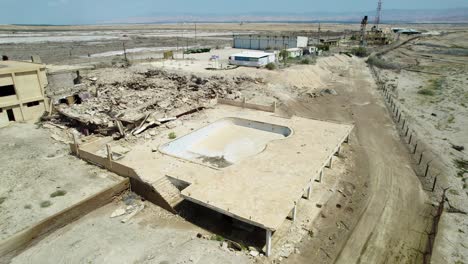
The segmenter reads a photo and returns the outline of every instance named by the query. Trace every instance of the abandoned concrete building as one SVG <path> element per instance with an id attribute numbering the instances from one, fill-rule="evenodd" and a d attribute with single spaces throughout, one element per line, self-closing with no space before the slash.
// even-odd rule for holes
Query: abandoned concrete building
<path id="1" fill-rule="evenodd" d="M 243 49 L 266 50 L 278 50 L 292 48 L 302 48 L 307 47 L 308 43 L 308 37 L 296 36 L 298 37 L 288 36 L 272 36 L 250 35 L 234 35 L 233 46 L 234 48 Z"/>
<path id="2" fill-rule="evenodd" d="M 81 83 L 81 78 L 79 70 L 62 70 L 60 71 L 48 71 L 47 75 L 48 81 L 48 86 L 46 90 L 46 96 L 52 101 L 54 105 L 62 103 L 65 103 L 69 105 L 81 102 L 81 96 L 85 96 L 82 94 L 87 94 L 85 85 Z"/>
<path id="3" fill-rule="evenodd" d="M 47 85 L 47 79 L 45 69 L 45 65 L 33 63 L 12 61 L 0 61 L 0 127 L 5 126 L 14 121 L 24 121 L 37 120 L 47 110 L 48 104 L 45 98 L 45 88 Z"/>
<path id="4" fill-rule="evenodd" d="M 309 199 L 313 190 L 315 182 L 321 182 L 325 167 L 331 167 L 333 156 L 340 152 L 341 144 L 347 141 L 353 125 L 326 122 L 298 117 L 284 118 L 275 115 L 276 104 L 270 107 L 243 102 L 219 99 L 215 107 L 203 110 L 203 118 L 187 120 L 184 126 L 176 127 L 171 131 L 182 136 L 174 140 L 170 140 L 162 133 L 151 141 L 140 144 L 124 152 L 119 151 L 122 147 L 110 137 L 92 137 L 74 138 L 74 143 L 70 144 L 72 153 L 83 159 L 112 171 L 131 180 L 132 189 L 147 199 L 169 211 L 176 213 L 178 205 L 185 200 L 228 217 L 245 225 L 249 225 L 264 232 L 263 249 L 266 255 L 270 255 L 274 244 L 273 235 L 289 217 L 294 222 L 298 213 L 296 205 L 300 199 Z"/>

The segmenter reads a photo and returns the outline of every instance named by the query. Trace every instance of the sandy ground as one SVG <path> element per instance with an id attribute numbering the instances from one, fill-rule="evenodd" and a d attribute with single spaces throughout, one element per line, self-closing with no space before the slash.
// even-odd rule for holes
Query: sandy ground
<path id="1" fill-rule="evenodd" d="M 342 211 L 351 214 L 356 211 L 357 205 L 349 204 L 341 207 L 340 201 L 327 202 L 336 193 L 342 192 L 347 195 L 352 194 L 358 188 L 353 170 L 354 158 L 353 144 L 344 144 L 339 157 L 334 157 L 332 169 L 326 169 L 321 183 L 315 183 L 310 200 L 301 199 L 298 204 L 298 216 L 296 221 L 286 220 L 280 230 L 275 231 L 273 256 L 269 259 L 261 255 L 255 257 L 251 256 L 249 251 L 238 252 L 223 248 L 221 243 L 213 239 L 203 239 L 197 238 L 198 232 L 209 238 L 216 234 L 201 228 L 210 225 L 222 226 L 226 224 L 218 217 L 213 221 L 207 218 L 204 224 L 199 227 L 195 224 L 188 222 L 186 214 L 191 214 L 190 218 L 212 217 L 192 210 L 181 210 L 180 215 L 184 215 L 185 219 L 180 216 L 176 216 L 148 202 L 141 202 L 139 198 L 133 195 L 123 195 L 122 199 L 93 212 L 83 218 L 56 231 L 15 257 L 11 263 L 48 263 L 52 262 L 67 263 L 211 263 L 268 263 L 274 260 L 279 261 L 301 253 L 300 242 L 303 238 L 308 241 L 322 232 L 316 227 L 311 228 L 311 224 L 322 217 L 322 206 L 329 207 L 334 211 Z M 123 209 L 130 205 L 138 205 L 143 203 L 146 207 L 127 223 L 120 223 L 127 215 L 112 218 L 111 215 L 118 209 Z M 236 229 L 229 231 L 223 229 L 219 234 L 223 237 L 241 237 L 245 231 Z M 331 222 L 327 225 L 334 226 L 339 223 L 341 229 L 345 228 L 346 224 L 338 222 Z M 259 252 L 263 244 L 256 248 Z M 254 245 L 246 242 L 246 246 Z M 64 255 L 63 252 L 72 252 Z"/>
<path id="2" fill-rule="evenodd" d="M 270 95 L 282 102 L 281 112 L 290 113 L 313 118 L 355 123 L 356 127 L 353 137 L 349 156 L 352 162 L 342 169 L 344 176 L 338 176 L 339 182 L 331 183 L 328 195 L 324 194 L 320 199 L 321 211 L 311 208 L 305 210 L 305 214 L 309 216 L 297 226 L 288 230 L 303 230 L 297 236 L 285 235 L 278 244 L 276 255 L 270 259 L 259 259 L 265 263 L 274 259 L 297 263 L 303 263 L 312 258 L 319 263 L 330 263 L 336 261 L 343 263 L 380 263 L 388 260 L 392 262 L 421 262 L 427 238 L 424 232 L 429 226 L 432 219 L 427 217 L 433 208 L 426 203 L 428 199 L 410 164 L 407 150 L 400 141 L 393 124 L 373 81 L 369 70 L 362 59 L 350 58 L 343 55 L 338 57 L 320 58 L 317 65 L 297 66 L 272 72 L 262 70 L 258 71 L 242 68 L 237 70 L 266 76 L 269 83 L 266 89 Z M 290 85 L 300 79 L 301 84 L 313 90 L 332 87 L 337 90 L 338 96 L 328 95 L 315 98 L 301 97 L 301 93 L 292 91 Z M 286 81 L 278 82 L 267 77 L 274 75 L 281 76 L 292 76 Z M 316 84 L 321 78 L 330 80 L 322 86 Z M 320 77 L 316 79 L 311 73 Z"/>
<path id="3" fill-rule="evenodd" d="M 396 63 L 405 70 L 400 71 L 379 69 L 378 72 L 388 87 L 392 88 L 394 94 L 405 114 L 409 115 L 408 122 L 417 133 L 420 140 L 425 143 L 425 147 L 436 156 L 444 171 L 438 178 L 438 188 L 434 199 L 440 199 L 441 188 L 450 188 L 447 192 L 447 198 L 453 212 L 446 212 L 441 222 L 440 236 L 444 238 L 450 236 L 454 238 L 453 243 L 440 239 L 441 245 L 436 244 L 436 251 L 440 250 L 446 253 L 437 253 L 439 259 L 444 259 L 449 262 L 468 261 L 468 251 L 466 245 L 466 241 L 455 239 L 457 233 L 464 234 L 466 227 L 466 212 L 468 212 L 468 168 L 458 165 L 457 162 L 467 162 L 468 132 L 468 81 L 467 76 L 468 66 L 468 45 L 467 47 L 468 35 L 465 31 L 446 35 L 420 38 L 384 55 L 383 59 Z M 463 146 L 464 150 L 457 150 L 452 146 Z"/>
<path id="4" fill-rule="evenodd" d="M 331 263 L 336 260 L 340 263 L 349 263 L 416 262 L 422 261 L 422 255 L 416 251 L 424 249 L 425 235 L 421 235 L 430 222 L 424 215 L 430 208 L 425 204 L 427 197 L 409 163 L 406 149 L 400 142 L 384 104 L 376 90 L 371 76 L 362 59 L 352 59 L 346 67 L 331 69 L 336 75 L 336 82 L 332 84 L 338 92 L 338 96 L 320 97 L 309 103 L 290 100 L 285 102 L 296 114 L 316 118 L 352 122 L 356 125 L 354 141 L 357 146 L 355 150 L 356 160 L 356 177 L 362 177 L 367 190 L 361 187 L 356 189 L 356 195 L 341 197 L 338 193 L 334 199 L 342 199 L 341 205 L 360 204 L 356 209 L 358 213 L 349 218 L 344 211 L 337 212 L 330 208 L 334 222 L 343 219 L 349 231 L 338 226 L 332 227 L 326 225 L 327 219 L 317 222 L 317 229 L 323 232 L 317 239 L 301 244 L 301 253 L 290 259 L 291 263 L 303 263 L 312 258 L 320 263 Z M 326 207 L 323 214 L 327 215 Z M 366 196 L 364 202 L 362 196 Z"/>
<path id="5" fill-rule="evenodd" d="M 127 216 L 110 217 L 116 209 L 124 208 L 128 205 L 122 201 L 110 204 L 94 211 L 76 222 L 56 231 L 40 242 L 14 258 L 11 263 L 159 263 L 250 263 L 249 257 L 242 253 L 231 252 L 227 249 L 222 249 L 219 241 L 197 238 L 198 233 L 207 233 L 179 217 L 173 215 L 150 203 L 144 202 L 146 208 L 125 224 L 120 221 Z"/>
<path id="6" fill-rule="evenodd" d="M 0 192 L 1 201 L 0 206 L 1 211 L 0 218 L 0 240 L 5 239 L 26 228 L 108 187 L 117 182 L 117 176 L 109 172 L 87 164 L 83 161 L 69 155 L 69 147 L 52 139 L 46 129 L 36 128 L 35 124 L 23 124 L 17 123 L 4 128 L 0 129 L 0 138 L 9 139 L 0 141 L 0 149 L 9 155 L 1 155 L 0 162 L 2 169 Z M 50 197 L 58 191 L 64 192 L 62 196 Z"/>
<path id="7" fill-rule="evenodd" d="M 306 263 L 313 259 L 315 263 L 422 263 L 433 209 L 412 167 L 407 149 L 401 141 L 364 60 L 342 56 L 320 58 L 316 65 L 296 65 L 286 69 L 271 71 L 260 69 L 241 68 L 227 71 L 208 71 L 203 68 L 210 66 L 209 55 L 220 55 L 224 61 L 233 50 L 213 50 L 210 54 L 189 55 L 193 60 L 145 63 L 142 67 L 162 67 L 168 70 L 190 72 L 202 75 L 244 75 L 264 78 L 268 82 L 261 92 L 250 90 L 241 92 L 249 95 L 249 100 L 261 103 L 279 100 L 280 114 L 295 114 L 306 117 L 352 123 L 356 126 L 349 148 L 340 159 L 344 159 L 336 175 L 336 181 L 323 184 L 329 192 L 312 201 L 298 206 L 310 217 L 300 218 L 298 225 L 286 223 L 284 239 L 280 239 L 278 250 L 271 259 L 260 258 L 256 261 L 265 262 L 280 260 L 291 263 Z M 133 223 L 143 218 L 159 223 L 160 218 L 144 212 L 130 223 L 122 235 L 101 231 L 120 222 L 108 217 L 118 205 L 112 205 L 96 211 L 77 222 L 58 231 L 39 243 L 37 248 L 33 246 L 15 259 L 19 263 L 34 259 L 46 259 L 50 256 L 57 261 L 80 259 L 84 261 L 97 260 L 101 262 L 121 258 L 131 261 L 156 263 L 189 262 L 191 256 L 201 263 L 238 262 L 243 263 L 245 256 L 224 255 L 217 243 L 211 245 L 211 241 L 180 242 L 192 240 L 192 231 L 187 231 L 171 220 L 171 232 L 165 233 L 167 225 L 161 224 L 157 230 L 143 229 L 136 230 Z M 81 250 L 71 258 L 58 252 L 73 248 L 75 240 L 81 243 L 81 233 L 87 234 L 94 243 L 104 237 L 102 247 L 80 246 Z M 149 241 L 132 250 L 138 253 L 121 255 L 115 250 L 111 252 L 111 242 L 120 241 L 123 253 L 127 247 L 132 248 L 140 230 Z M 169 237 L 175 237 L 177 246 L 165 252 L 154 246 L 164 240 L 171 241 Z M 326 88 L 334 88 L 338 94 L 315 97 L 307 96 L 307 92 L 317 91 Z M 256 30 L 275 30 L 291 29 L 291 26 L 266 24 Z M 398 78 L 408 80 L 408 89 L 415 85 L 417 79 L 403 71 Z M 467 87 L 461 77 L 466 77 L 462 71 L 453 69 L 460 77 L 456 87 Z M 235 30 L 235 25 L 207 25 L 205 31 L 210 27 Z M 204 259 L 203 251 L 212 252 L 221 259 Z M 453 134 L 453 139 L 465 139 L 462 129 Z M 447 226 L 457 225 L 466 221 L 458 218 L 456 222 L 447 222 Z M 432 29 L 450 29 L 450 25 L 440 25 Z M 408 99 L 408 108 L 418 104 Z M 456 240 L 465 243 L 459 231 Z M 411 60 L 410 56 L 400 54 L 401 59 Z M 458 118 L 458 113 L 451 125 L 458 125 Z M 169 245 L 163 243 L 161 247 L 166 249 Z M 461 58 L 451 58 L 458 63 Z M 158 237 L 152 245 L 151 241 L 154 237 Z M 99 228 L 92 230 L 93 224 Z M 155 235 L 146 237 L 146 233 Z M 455 262 L 461 258 L 452 258 Z"/>
<path id="8" fill-rule="evenodd" d="M 235 23 L 219 23 L 197 24 L 196 34 L 194 24 L 186 23 L 182 24 L 128 25 L 65 26 L 28 26 L 0 25 L 0 55 L 6 55 L 15 60 L 30 60 L 32 55 L 39 55 L 44 63 L 65 64 L 110 64 L 123 58 L 123 56 L 116 57 L 111 55 L 118 55 L 123 53 L 123 44 L 129 52 L 129 59 L 134 60 L 149 60 L 161 57 L 164 50 L 176 50 L 186 47 L 200 46 L 221 47 L 228 47 L 232 45 L 232 34 L 251 34 L 300 35 L 312 37 L 317 37 L 319 25 L 311 23 L 288 24 L 284 23 L 246 23 L 242 25 Z M 360 24 L 346 24 L 322 23 L 320 36 L 324 38 L 340 36 L 359 31 Z M 415 28 L 419 30 L 442 31 L 455 31 L 464 29 L 461 25 L 441 24 L 401 25 L 390 25 L 382 25 L 383 28 L 402 27 Z"/>

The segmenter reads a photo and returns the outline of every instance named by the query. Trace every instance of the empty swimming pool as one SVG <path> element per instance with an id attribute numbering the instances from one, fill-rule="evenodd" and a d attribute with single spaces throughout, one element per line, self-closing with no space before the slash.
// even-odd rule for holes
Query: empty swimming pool
<path id="1" fill-rule="evenodd" d="M 275 140 L 282 139 L 291 135 L 292 131 L 290 128 L 283 126 L 261 122 L 238 118 L 224 118 L 208 125 L 191 133 L 165 144 L 160 147 L 160 152 L 170 155 L 219 168 L 223 168 L 236 163 L 246 158 L 262 152 L 270 141 Z"/>

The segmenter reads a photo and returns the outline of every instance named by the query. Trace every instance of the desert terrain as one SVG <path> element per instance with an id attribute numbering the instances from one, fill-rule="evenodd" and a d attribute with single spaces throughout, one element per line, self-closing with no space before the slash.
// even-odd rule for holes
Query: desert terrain
<path id="1" fill-rule="evenodd" d="M 468 185 L 468 127 L 467 52 L 468 26 L 444 24 L 382 25 L 383 28 L 411 27 L 428 33 L 414 37 L 393 36 L 391 46 L 368 46 L 366 57 L 354 56 L 349 52 L 359 44 L 348 39 L 360 29 L 358 24 L 321 24 L 321 33 L 317 32 L 318 24 L 256 23 L 219 23 L 198 25 L 184 24 L 86 26 L 0 26 L 0 55 L 6 55 L 12 60 L 30 60 L 32 55 L 39 56 L 49 73 L 79 70 L 87 96 L 80 104 L 57 104 L 53 113 L 45 113 L 44 118 L 36 123 L 14 123 L 0 129 L 0 135 L 7 140 L 0 144 L 10 155 L 2 157 L 2 176 L 0 198 L 0 249 L 20 232 L 118 182 L 122 177 L 70 154 L 70 145 L 76 144 L 73 136 L 86 140 L 108 137 L 114 150 L 124 155 L 150 142 L 166 143 L 208 123 L 206 109 L 217 109 L 213 101 L 221 99 L 266 106 L 275 105 L 274 115 L 286 119 L 294 116 L 354 126 L 347 144 L 343 144 L 331 167 L 324 170 L 323 180 L 314 182 L 310 199 L 299 199 L 295 221 L 288 218 L 273 236 L 273 250 L 270 256 L 265 255 L 265 236 L 257 227 L 241 225 L 229 217 L 189 201 L 184 201 L 176 207 L 176 213 L 167 211 L 151 202 L 132 188 L 113 198 L 111 202 L 33 239 L 25 247 L 0 257 L 2 263 L 305 263 L 318 263 L 468 263 L 467 239 Z M 218 65 L 228 65 L 230 55 L 244 50 L 232 49 L 232 34 L 267 34 L 333 38 L 344 38 L 343 44 L 311 59 L 311 63 L 290 62 L 275 69 L 240 67 L 222 70 L 212 70 Z M 184 48 L 211 47 L 207 53 L 184 54 Z M 113 124 L 117 116 L 122 121 L 125 137 Z M 163 59 L 163 51 L 173 51 L 173 58 Z M 96 155 L 106 158 L 104 149 Z M 304 139 L 305 145 L 315 139 Z M 128 54 L 124 59 L 123 44 Z M 210 59 L 214 56 L 220 57 L 216 62 Z"/>

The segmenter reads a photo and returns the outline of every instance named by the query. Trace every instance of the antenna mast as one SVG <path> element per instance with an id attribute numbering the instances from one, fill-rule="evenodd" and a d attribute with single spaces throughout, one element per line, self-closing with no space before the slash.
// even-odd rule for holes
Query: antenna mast
<path id="1" fill-rule="evenodd" d="M 377 10 L 376 13 L 375 21 L 374 25 L 375 23 L 375 28 L 378 29 L 379 27 L 381 17 L 382 1 L 383 0 L 378 0 Z"/>

